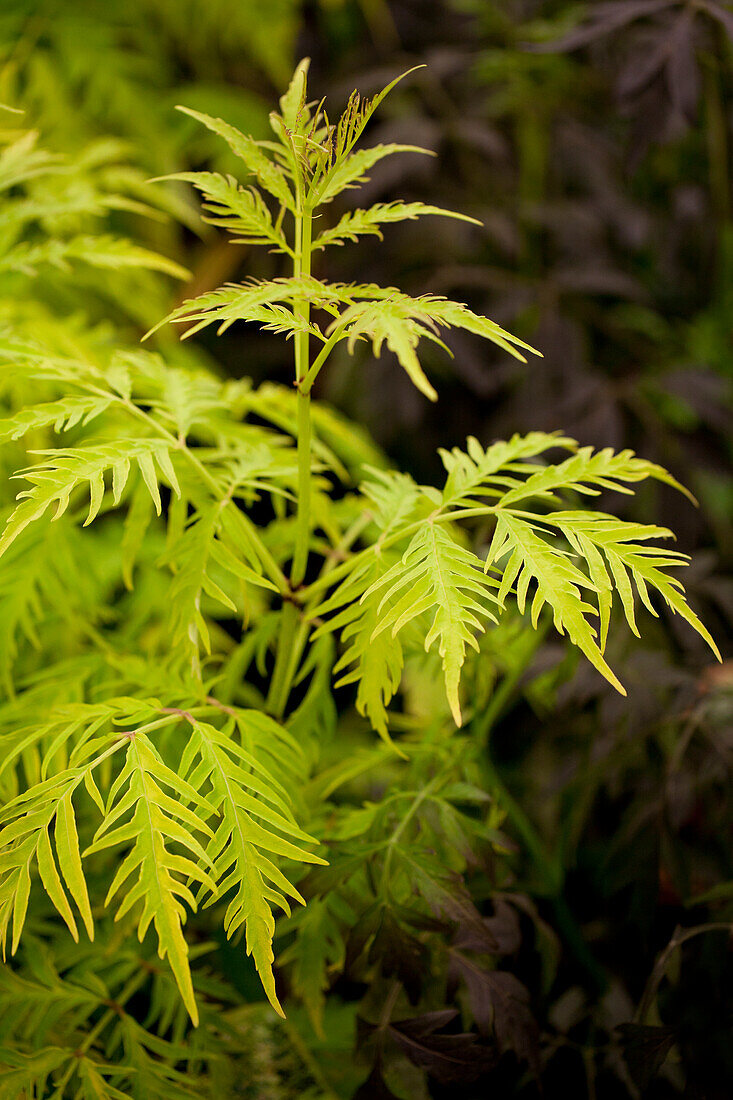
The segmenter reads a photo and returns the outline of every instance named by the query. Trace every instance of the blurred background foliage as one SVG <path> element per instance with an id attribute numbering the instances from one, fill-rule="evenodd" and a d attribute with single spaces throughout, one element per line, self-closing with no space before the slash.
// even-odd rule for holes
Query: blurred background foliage
<path id="1" fill-rule="evenodd" d="M 79 195 L 79 219 L 104 211 L 108 225 L 169 256 L 192 272 L 182 297 L 249 273 L 279 274 L 280 259 L 228 247 L 225 237 L 201 223 L 186 187 L 146 185 L 150 176 L 206 166 L 235 170 L 216 143 L 173 107 L 178 103 L 222 117 L 261 138 L 268 134 L 267 110 L 301 54 L 312 56 L 312 85 L 338 105 L 355 85 L 368 95 L 414 63 L 427 66 L 397 88 L 371 133 L 372 141 L 406 141 L 436 150 L 434 160 L 403 155 L 375 168 L 362 204 L 402 197 L 451 207 L 481 219 L 483 228 L 437 220 L 421 233 L 410 223 L 386 229 L 387 247 L 336 252 L 328 278 L 398 284 L 410 293 L 442 292 L 490 315 L 544 351 L 544 360 L 520 365 L 463 335 L 451 338 L 455 358 L 426 363 L 441 392 L 438 406 L 429 406 L 387 362 L 347 356 L 319 379 L 317 396 L 366 426 L 389 456 L 422 480 L 436 470 L 436 446 L 555 428 L 596 446 L 629 447 L 671 469 L 700 498 L 697 512 L 662 487 L 629 503 L 627 515 L 673 526 L 694 561 L 685 581 L 721 645 L 733 620 L 733 481 L 731 477 L 733 10 L 724 0 L 267 0 L 6 0 L 0 7 L 0 101 L 26 113 L 3 116 L 3 139 L 33 126 L 47 150 L 89 167 L 90 190 Z M 730 1097 L 733 1084 L 733 958 L 726 923 L 733 918 L 733 664 L 714 669 L 694 636 L 661 628 L 613 656 L 630 693 L 623 701 L 558 645 L 497 646 L 487 665 L 505 685 L 500 694 L 484 683 L 494 792 L 506 812 L 510 871 L 481 868 L 466 877 L 476 904 L 493 919 L 502 966 L 524 986 L 505 990 L 503 1057 L 461 1087 L 463 1096 L 537 1096 L 540 1062 L 546 1097 Z M 346 1075 L 341 1095 L 369 1099 L 391 1096 L 378 1072 L 373 1035 L 360 1034 L 364 1059 L 354 1085 L 344 1067 L 346 1004 L 384 989 L 372 980 L 407 946 L 385 936 L 384 959 L 375 945 L 367 967 L 356 946 L 334 975 L 325 1013 L 326 1045 L 297 1016 L 284 1037 L 264 1018 L 247 1032 L 268 1072 L 247 1096 L 327 1096 L 317 1066 Z M 128 277 L 136 292 L 109 294 L 93 267 L 70 287 L 49 285 L 44 327 L 73 306 L 98 326 L 114 310 L 116 323 L 135 336 L 165 311 L 162 284 L 138 271 Z M 234 377 L 288 379 L 279 341 L 240 325 L 217 343 L 216 361 Z M 497 991 L 472 987 L 464 974 L 469 1001 L 449 982 L 433 1007 L 460 1005 L 469 1024 L 497 1012 Z M 437 1044 L 423 1059 L 436 1098 L 454 1095 Z M 195 353 L 164 333 L 161 347 L 174 362 L 214 354 L 213 337 L 200 336 Z M 236 981 L 245 997 L 258 995 L 244 970 Z M 220 960 L 229 975 L 242 963 L 227 951 Z M 6 294 L 5 312 L 33 307 Z M 417 1038 L 400 1041 L 414 1061 Z"/>

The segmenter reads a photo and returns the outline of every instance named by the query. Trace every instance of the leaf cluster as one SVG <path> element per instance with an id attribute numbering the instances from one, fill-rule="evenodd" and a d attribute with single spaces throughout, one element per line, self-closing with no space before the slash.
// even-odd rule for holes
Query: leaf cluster
<path id="1" fill-rule="evenodd" d="M 369 101 L 354 93 L 337 123 L 307 95 L 307 62 L 300 63 L 271 123 L 275 140 L 259 140 L 202 111 L 186 112 L 227 143 L 244 175 L 184 174 L 204 196 L 206 215 L 240 241 L 270 247 L 292 265 L 292 273 L 225 286 L 182 302 L 165 319 L 189 324 L 188 337 L 211 324 L 252 323 L 293 339 L 293 388 L 224 381 L 194 352 L 186 363 L 132 345 L 120 329 L 99 337 L 88 317 L 78 338 L 41 302 L 42 327 L 29 323 L 40 266 L 95 259 L 123 297 L 127 265 L 149 270 L 157 288 L 176 267 L 128 242 L 63 235 L 38 242 L 42 225 L 9 211 L 27 311 L 17 310 L 2 341 L 4 414 L 0 422 L 8 480 L 0 542 L 0 614 L 5 638 L 0 821 L 0 940 L 11 956 L 36 940 L 56 945 L 55 912 L 69 928 L 68 965 L 37 974 L 7 964 L 8 1003 L 27 993 L 29 1009 L 10 1019 L 0 1092 L 54 1089 L 57 1096 L 186 1096 L 201 1077 L 213 1096 L 232 1069 L 238 1018 L 218 1010 L 234 993 L 193 964 L 204 951 L 195 935 L 235 941 L 238 976 L 250 956 L 269 1005 L 283 1016 L 273 943 L 283 938 L 281 984 L 319 1033 L 326 1018 L 325 993 L 339 974 L 373 978 L 373 995 L 349 1021 L 372 1064 L 369 1087 L 388 1095 L 402 1073 L 448 1082 L 470 1080 L 511 1050 L 537 1075 L 541 1058 L 527 990 L 501 963 L 519 948 L 521 912 L 542 936 L 542 923 L 527 897 L 510 889 L 508 846 L 483 751 L 496 695 L 481 677 L 497 674 L 502 639 L 556 628 L 617 690 L 624 691 L 604 655 L 617 610 L 637 634 L 636 605 L 674 612 L 716 649 L 674 572 L 685 556 L 655 546 L 672 532 L 583 506 L 588 499 L 651 479 L 680 488 L 666 470 L 627 451 L 593 450 L 559 434 L 540 432 L 441 452 L 444 484 L 427 487 L 394 470 L 358 430 L 311 400 L 312 386 L 337 345 L 387 347 L 425 397 L 437 397 L 417 355 L 424 341 L 441 344 L 440 331 L 462 328 L 520 359 L 531 347 L 460 302 L 373 285 L 330 283 L 311 273 L 313 255 L 395 221 L 448 212 L 416 203 L 379 205 L 319 233 L 318 212 L 400 146 L 356 147 L 372 115 L 397 80 Z M 4 161 L 14 187 L 28 186 L 53 167 L 28 140 Z M 464 1004 L 470 1031 L 445 1032 L 457 1014 L 431 1005 L 433 976 Z M 395 785 L 376 797 L 374 769 L 387 769 Z M 485 906 L 468 892 L 468 874 L 482 882 Z M 323 1088 L 322 1071 L 306 1059 L 311 1086 Z"/>

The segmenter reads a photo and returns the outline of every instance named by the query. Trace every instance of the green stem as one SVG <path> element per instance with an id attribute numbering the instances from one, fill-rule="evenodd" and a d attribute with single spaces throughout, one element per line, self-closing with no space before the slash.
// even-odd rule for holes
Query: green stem
<path id="1" fill-rule="evenodd" d="M 284 713 L 291 682 L 288 678 L 291 660 L 291 656 L 299 612 L 293 603 L 288 602 L 282 606 L 280 628 L 273 673 L 269 688 L 267 702 L 268 709 L 275 718 L 281 719 Z"/>
<path id="2" fill-rule="evenodd" d="M 494 692 L 486 708 L 473 724 L 476 739 L 487 751 L 490 734 L 496 723 L 505 711 L 508 703 L 512 697 L 522 676 L 529 667 L 537 651 L 549 632 L 550 622 L 546 620 L 528 636 L 526 650 L 521 661 L 505 676 Z"/>
<path id="3" fill-rule="evenodd" d="M 297 450 L 298 472 L 298 507 L 295 546 L 291 572 L 291 586 L 296 589 L 302 582 L 306 571 L 310 533 L 311 426 L 310 409 L 310 391 L 303 391 L 299 386 L 297 397 Z M 309 277 L 311 269 L 311 240 L 312 216 L 309 209 L 297 217 L 297 242 L 295 268 L 295 276 Z M 296 383 L 301 383 L 308 374 L 308 329 L 295 335 L 295 369 Z M 296 316 L 308 324 L 310 310 L 310 302 L 300 301 L 295 308 Z"/>
<path id="4" fill-rule="evenodd" d="M 311 440 L 310 392 L 301 390 L 300 384 L 308 372 L 309 362 L 308 329 L 295 335 L 295 380 L 297 387 L 297 509 L 295 543 L 291 569 L 290 586 L 293 591 L 302 584 L 306 571 L 310 536 Z M 302 647 L 295 646 L 299 612 L 291 602 L 283 607 L 274 668 L 267 699 L 268 708 L 275 717 L 283 718 L 291 685 L 297 669 L 297 658 Z M 295 219 L 295 241 L 294 274 L 296 278 L 309 276 L 311 269 L 311 247 L 312 215 L 310 209 L 303 207 L 302 190 L 299 190 L 299 204 Z M 300 300 L 293 306 L 296 317 L 308 324 L 310 310 L 309 302 Z"/>
<path id="5" fill-rule="evenodd" d="M 432 779 L 416 796 L 410 808 L 395 828 L 385 846 L 385 854 L 380 883 L 380 893 L 386 897 L 388 888 L 389 874 L 395 847 L 408 825 L 412 821 L 420 807 L 429 797 L 442 780 L 442 773 Z"/>
<path id="6" fill-rule="evenodd" d="M 309 394 L 317 376 L 337 342 L 342 338 L 346 324 L 337 326 L 325 343 L 318 355 L 302 379 L 299 385 L 299 392 Z"/>
<path id="7" fill-rule="evenodd" d="M 127 1002 L 147 980 L 148 975 L 144 970 L 140 970 L 131 978 L 115 1001 L 116 1008 L 108 1009 L 80 1043 L 77 1049 L 77 1060 L 71 1063 L 58 1083 L 56 1095 L 61 1096 L 66 1086 L 78 1067 L 78 1059 L 83 1057 L 96 1041 L 98 1037 L 113 1020 L 121 1015 L 121 1011 Z"/>

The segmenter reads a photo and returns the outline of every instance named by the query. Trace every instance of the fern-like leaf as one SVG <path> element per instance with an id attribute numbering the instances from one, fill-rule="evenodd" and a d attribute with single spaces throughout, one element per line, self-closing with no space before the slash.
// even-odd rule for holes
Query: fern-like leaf
<path id="1" fill-rule="evenodd" d="M 68 431 L 79 425 L 85 425 L 106 411 L 112 402 L 112 398 L 81 395 L 75 395 L 25 409 L 21 409 L 12 416 L 0 420 L 0 443 L 10 440 L 17 440 L 28 432 L 49 426 L 56 432 Z"/>
<path id="2" fill-rule="evenodd" d="M 327 600 L 313 611 L 313 617 L 325 616 L 340 607 L 339 612 L 325 621 L 314 633 L 314 639 L 326 633 L 340 632 L 341 641 L 345 648 L 333 671 L 341 674 L 336 687 L 357 683 L 356 707 L 385 741 L 389 741 L 387 706 L 399 687 L 404 663 L 402 643 L 398 636 L 389 631 L 377 632 L 381 619 L 378 599 L 371 599 L 362 604 L 360 600 L 365 591 L 382 581 L 387 571 L 387 558 L 382 555 L 355 569 Z"/>
<path id="3" fill-rule="evenodd" d="M 314 206 L 330 202 L 345 190 L 359 186 L 368 180 L 367 173 L 384 158 L 399 153 L 414 153 L 430 156 L 436 156 L 433 152 L 418 146 L 393 143 L 387 143 L 353 153 L 338 162 L 312 189 L 311 200 Z"/>
<path id="4" fill-rule="evenodd" d="M 720 652 L 710 633 L 686 601 L 684 586 L 675 576 L 668 575 L 664 570 L 688 565 L 688 556 L 673 550 L 643 544 L 646 540 L 674 537 L 667 528 L 624 522 L 604 513 L 556 512 L 542 520 L 560 530 L 576 552 L 588 562 L 590 575 L 598 592 L 602 644 L 605 640 L 615 591 L 620 598 L 628 624 L 635 635 L 639 636 L 635 618 L 633 588 L 637 591 L 642 603 L 653 616 L 657 614 L 650 600 L 648 588 L 658 592 L 671 611 L 681 616 L 706 642 L 720 661 Z"/>
<path id="5" fill-rule="evenodd" d="M 122 238 L 101 235 L 76 237 L 69 240 L 51 239 L 38 243 L 20 242 L 0 257 L 0 272 L 18 272 L 30 275 L 35 274 L 40 266 L 47 265 L 63 269 L 73 262 L 81 262 L 96 268 L 115 270 L 127 267 L 161 272 L 182 280 L 189 278 L 191 274 L 176 262 Z"/>
<path id="6" fill-rule="evenodd" d="M 204 508 L 192 518 L 184 531 L 170 548 L 165 559 L 174 569 L 175 575 L 170 590 L 172 637 L 174 646 L 192 647 L 197 661 L 199 639 L 208 654 L 211 650 L 208 627 L 201 610 L 201 598 L 204 593 L 230 611 L 237 614 L 237 605 L 212 577 L 214 567 L 235 583 L 251 584 L 276 591 L 276 587 L 259 572 L 240 560 L 232 541 L 228 536 L 222 513 L 231 502 L 227 498 Z"/>
<path id="7" fill-rule="evenodd" d="M 243 134 L 233 126 L 222 120 L 179 105 L 178 110 L 193 118 L 224 139 L 236 156 L 241 159 L 250 173 L 254 175 L 258 183 L 287 209 L 294 210 L 295 206 L 293 196 L 282 169 L 268 158 L 261 145 L 252 138 Z"/>
<path id="8" fill-rule="evenodd" d="M 532 347 L 506 331 L 489 319 L 474 314 L 463 305 L 430 295 L 413 298 L 391 288 L 366 286 L 351 288 L 353 304 L 346 309 L 328 331 L 333 332 L 337 325 L 348 341 L 349 351 L 357 340 L 365 336 L 371 339 L 375 355 L 379 355 L 383 341 L 393 351 L 417 388 L 431 400 L 437 400 L 437 394 L 425 376 L 417 356 L 416 349 L 421 339 L 428 339 L 445 348 L 437 333 L 441 327 L 459 327 L 488 339 L 522 361 L 526 361 L 519 348 L 538 354 Z M 360 296 L 368 301 L 357 301 Z"/>
<path id="9" fill-rule="evenodd" d="M 437 335 L 437 327 L 426 312 L 422 311 L 414 301 L 402 295 L 396 294 L 378 301 L 359 302 L 348 307 L 331 327 L 331 332 L 337 327 L 342 328 L 348 339 L 348 348 L 351 353 L 357 340 L 366 337 L 370 339 L 375 356 L 379 356 L 383 344 L 396 355 L 399 362 L 414 384 L 429 400 L 437 401 L 438 394 L 425 375 L 416 352 L 420 340 L 424 338 L 434 341 L 447 350 Z"/>
<path id="10" fill-rule="evenodd" d="M 430 613 L 434 617 L 424 639 L 427 651 L 437 639 L 443 666 L 447 698 L 456 724 L 460 726 L 462 721 L 458 690 L 467 644 L 478 650 L 475 634 L 485 628 L 480 619 L 497 620 L 492 605 L 497 606 L 497 582 L 483 573 L 478 557 L 457 543 L 443 527 L 434 523 L 426 523 L 413 537 L 401 560 L 367 590 L 361 600 L 378 599 L 377 614 L 378 622 L 373 632 L 373 638 L 390 628 L 394 637 L 401 629 L 420 615 Z"/>
<path id="11" fill-rule="evenodd" d="M 336 288 L 312 278 L 301 277 L 266 280 L 252 280 L 243 284 L 231 284 L 193 299 L 186 300 L 146 334 L 146 338 L 166 323 L 191 323 L 184 336 L 188 338 L 210 324 L 218 324 L 218 334 L 224 333 L 234 322 L 240 320 L 270 323 L 276 319 L 266 308 L 282 303 L 289 304 L 294 300 L 309 301 L 314 305 L 335 314 L 343 297 Z M 280 315 L 280 322 L 284 322 L 284 315 Z M 312 331 L 317 334 L 318 330 L 313 326 Z"/>
<path id="12" fill-rule="evenodd" d="M 275 904 L 289 913 L 288 897 L 305 904 L 300 894 L 270 857 L 269 853 L 299 862 L 324 864 L 324 860 L 303 848 L 302 843 L 315 843 L 295 823 L 287 792 L 258 757 L 245 747 L 247 737 L 253 726 L 262 730 L 263 722 L 274 745 L 287 736 L 275 722 L 255 712 L 239 712 L 239 720 L 245 741 L 241 746 L 228 732 L 224 733 L 207 723 L 191 718 L 191 734 L 182 763 L 182 770 L 196 790 L 210 784 L 207 800 L 222 817 L 206 849 L 215 882 L 203 882 L 203 893 L 211 893 L 210 903 L 231 890 L 235 891 L 224 916 L 224 926 L 229 938 L 241 927 L 245 928 L 247 951 L 252 956 L 269 1000 L 278 1013 L 284 1015 L 276 995 L 272 972 L 274 923 L 271 906 Z"/>
<path id="13" fill-rule="evenodd" d="M 138 936 L 141 941 L 152 922 L 157 932 L 159 957 L 167 958 L 184 1002 L 194 1023 L 199 1022 L 188 960 L 188 948 L 182 929 L 187 913 L 186 906 L 195 911 L 196 901 L 186 881 L 195 881 L 215 893 L 218 887 L 208 872 L 214 868 L 196 833 L 212 836 L 209 826 L 188 807 L 191 802 L 208 817 L 216 810 L 188 783 L 166 765 L 147 736 L 139 732 L 130 735 L 125 764 L 112 785 L 104 818 L 85 856 L 122 844 L 133 845 L 119 866 L 105 898 L 105 906 L 122 890 L 122 898 L 116 914 L 118 920 L 137 905 Z M 133 873 L 138 877 L 130 883 Z"/>
<path id="14" fill-rule="evenodd" d="M 173 490 L 180 496 L 180 490 L 169 452 L 170 445 L 164 441 L 131 439 L 93 447 L 37 452 L 48 456 L 48 460 L 29 468 L 16 476 L 31 482 L 32 488 L 21 492 L 17 498 L 20 502 L 9 517 L 0 540 L 0 556 L 27 526 L 45 514 L 50 507 L 56 506 L 55 519 L 63 514 L 69 506 L 71 495 L 78 486 L 89 484 L 90 506 L 85 525 L 91 523 L 98 513 L 105 494 L 105 473 L 111 470 L 113 502 L 119 504 L 129 477 L 132 462 L 136 464 L 159 514 L 162 506 L 158 482 L 159 470 Z"/>
<path id="15" fill-rule="evenodd" d="M 531 432 L 524 436 L 516 434 L 508 441 L 497 441 L 485 449 L 475 437 L 469 437 L 465 451 L 455 447 L 450 451 L 440 448 L 439 453 L 448 475 L 441 495 L 442 503 L 447 507 L 458 506 L 469 507 L 482 503 L 479 499 L 488 496 L 500 498 L 508 489 L 520 486 L 524 483 L 520 475 L 537 473 L 537 466 L 523 461 L 529 458 L 535 458 L 551 448 L 576 449 L 575 441 L 558 433 Z"/>
<path id="16" fill-rule="evenodd" d="M 187 172 L 162 177 L 162 179 L 188 182 L 201 192 L 205 200 L 203 206 L 208 215 L 203 221 L 234 234 L 236 243 L 255 245 L 269 245 L 276 251 L 292 254 L 281 229 L 274 225 L 270 211 L 258 192 L 253 188 L 243 188 L 234 177 L 208 172 Z"/>
<path id="17" fill-rule="evenodd" d="M 58 1047 L 50 1046 L 26 1053 L 0 1048 L 0 1100 L 19 1100 L 19 1097 L 46 1095 L 49 1076 L 69 1061 L 71 1052 Z"/>
<path id="18" fill-rule="evenodd" d="M 502 605 L 516 582 L 516 598 L 520 613 L 524 613 L 529 588 L 532 583 L 536 585 L 531 607 L 531 620 L 535 627 L 545 603 L 551 608 L 555 627 L 561 634 L 565 633 L 610 683 L 622 694 L 627 693 L 606 662 L 596 640 L 597 634 L 588 617 L 596 615 L 596 609 L 584 599 L 582 592 L 597 592 L 596 585 L 572 562 L 570 552 L 554 546 L 543 535 L 534 518 L 521 517 L 509 511 L 500 511 L 497 515 L 496 527 L 486 560 L 485 570 L 496 568 L 503 557 L 509 560 L 501 566 L 501 579 L 498 598 Z"/>
<path id="19" fill-rule="evenodd" d="M 93 939 L 93 925 L 86 883 L 82 869 L 73 799 L 74 793 L 84 782 L 88 783 L 94 768 L 113 751 L 114 747 L 83 767 L 73 767 L 32 787 L 9 802 L 0 812 L 0 942 L 4 956 L 11 919 L 13 929 L 11 952 L 16 952 L 25 920 L 31 887 L 31 871 L 36 867 L 46 893 L 67 925 L 74 939 L 78 939 L 77 925 L 64 884 L 75 903 L 89 935 Z M 55 840 L 55 855 L 51 840 Z"/>
<path id="20" fill-rule="evenodd" d="M 38 135 L 37 131 L 27 131 L 4 148 L 0 154 L 0 191 L 8 190 L 32 179 L 60 170 L 60 157 L 37 147 Z"/>
<path id="21" fill-rule="evenodd" d="M 344 214 L 336 225 L 318 235 L 313 243 L 313 249 L 324 249 L 330 245 L 342 245 L 347 241 L 357 242 L 360 236 L 373 235 L 382 240 L 381 225 L 409 220 L 429 215 L 447 217 L 479 225 L 482 224 L 475 219 L 463 214 L 418 202 L 408 203 L 397 201 L 387 204 L 376 204 L 366 210 L 360 209 Z"/>
<path id="22" fill-rule="evenodd" d="M 548 466 L 534 473 L 522 483 L 511 488 L 499 498 L 498 506 L 509 507 L 521 500 L 537 496 L 552 500 L 556 490 L 573 491 L 586 495 L 599 495 L 601 488 L 629 494 L 633 492 L 625 483 L 635 483 L 650 478 L 664 482 L 686 495 L 694 504 L 694 497 L 662 467 L 649 461 L 636 457 L 633 451 L 614 452 L 610 447 L 596 452 L 590 447 L 584 447 L 560 464 Z"/>

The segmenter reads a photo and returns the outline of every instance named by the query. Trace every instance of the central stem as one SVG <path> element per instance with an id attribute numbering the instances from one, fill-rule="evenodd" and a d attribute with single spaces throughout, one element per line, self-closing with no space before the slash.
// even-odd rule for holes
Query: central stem
<path id="1" fill-rule="evenodd" d="M 295 540 L 290 579 L 290 589 L 296 589 L 303 583 L 307 565 L 310 534 L 310 510 L 311 488 L 310 482 L 311 444 L 310 393 L 299 386 L 309 371 L 309 340 L 307 327 L 310 314 L 310 302 L 304 297 L 294 302 L 294 315 L 305 327 L 294 336 L 295 360 L 295 380 L 297 388 L 297 507 Z M 293 603 L 284 603 L 274 668 L 268 696 L 268 708 L 278 719 L 283 716 L 304 640 L 303 632 L 298 630 L 298 610 Z M 303 203 L 301 194 L 295 219 L 295 241 L 293 271 L 295 278 L 308 277 L 311 272 L 311 249 L 312 213 Z"/>
<path id="2" fill-rule="evenodd" d="M 295 546 L 291 572 L 291 586 L 296 589 L 303 581 L 306 570 L 310 529 L 310 465 L 311 443 L 310 392 L 302 392 L 299 384 L 307 375 L 309 368 L 309 341 L 307 328 L 295 334 L 295 378 L 298 385 L 297 398 L 298 510 L 297 514 Z M 311 212 L 306 208 L 296 218 L 296 253 L 294 263 L 294 273 L 296 277 L 309 277 L 311 269 Z M 295 306 L 296 319 L 308 325 L 311 305 L 308 300 L 302 299 Z"/>

